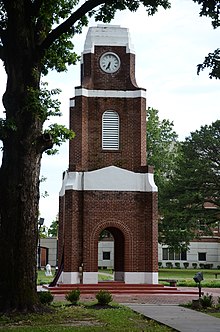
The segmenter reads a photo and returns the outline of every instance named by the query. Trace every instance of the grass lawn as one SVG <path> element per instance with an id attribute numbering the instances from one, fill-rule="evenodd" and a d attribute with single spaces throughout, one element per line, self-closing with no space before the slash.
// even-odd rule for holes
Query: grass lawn
<path id="1" fill-rule="evenodd" d="M 190 269 L 165 269 L 163 268 L 159 270 L 159 279 L 174 279 L 178 280 L 177 285 L 178 286 L 196 287 L 196 284 L 193 278 L 198 271 L 202 272 L 204 280 L 202 282 L 202 286 L 205 287 L 209 287 L 213 288 L 220 287 L 220 270 L 204 270 L 198 269 L 200 270 Z M 215 276 L 215 273 L 219 273 L 218 277 L 216 280 Z M 161 281 L 160 283 L 166 284 L 167 283 Z"/>
<path id="2" fill-rule="evenodd" d="M 45 270 L 38 270 L 37 273 L 37 284 L 40 285 L 45 284 L 49 284 L 54 278 L 55 269 L 52 269 L 52 276 L 46 276 L 45 274 Z"/>
<path id="3" fill-rule="evenodd" d="M 217 318 L 220 318 L 220 312 L 212 313 L 209 312 L 208 314 Z"/>
<path id="4" fill-rule="evenodd" d="M 198 271 L 204 272 L 203 273 L 204 280 L 202 282 L 202 287 L 206 287 L 215 288 L 220 287 L 220 270 L 204 270 L 198 269 L 200 270 L 190 269 L 167 269 L 163 268 L 159 270 L 159 279 L 174 279 L 178 280 L 177 285 L 178 286 L 196 287 L 196 284 L 193 278 Z M 54 276 L 50 277 L 45 276 L 45 272 L 45 270 L 38 271 L 38 284 L 47 284 L 51 282 L 53 280 Z M 108 275 L 104 276 L 105 272 L 107 274 L 111 274 L 113 270 L 101 269 L 100 271 L 101 275 L 99 275 L 99 280 L 101 281 L 108 280 L 110 279 Z M 159 283 L 167 285 L 169 285 L 169 283 L 159 281 Z M 215 276 L 215 273 L 219 273 L 218 277 L 216 280 Z M 52 268 L 52 270 L 53 276 L 55 271 Z"/>
<path id="5" fill-rule="evenodd" d="M 56 303 L 52 305 L 53 311 L 52 313 L 26 315 L 9 317 L 0 316 L 0 330 L 7 332 L 11 331 L 22 332 L 46 332 L 75 331 L 86 332 L 84 331 L 93 332 L 114 332 L 118 331 L 123 332 L 141 332 L 145 331 L 154 332 L 168 332 L 173 330 L 165 326 L 159 324 L 154 321 L 148 319 L 141 315 L 134 312 L 128 308 L 114 304 L 108 309 L 96 309 L 90 304 L 85 306 L 81 305 L 75 306 L 69 306 L 63 303 Z"/>

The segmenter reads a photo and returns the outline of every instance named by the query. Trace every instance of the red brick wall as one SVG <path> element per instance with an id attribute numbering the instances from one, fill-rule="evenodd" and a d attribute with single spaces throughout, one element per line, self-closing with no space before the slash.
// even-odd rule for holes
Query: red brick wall
<path id="1" fill-rule="evenodd" d="M 95 54 L 84 54 L 83 58 L 82 75 L 81 85 L 88 89 L 93 89 L 116 90 L 126 90 L 130 90 L 139 89 L 137 86 L 135 76 L 135 54 L 126 53 L 126 47 L 108 46 L 95 46 Z M 104 52 L 114 52 L 120 57 L 121 61 L 121 65 L 120 69 L 116 72 L 111 74 L 107 74 L 103 72 L 100 68 L 99 63 L 100 58 Z"/>
<path id="2" fill-rule="evenodd" d="M 145 98 L 97 98 L 77 96 L 75 99 L 75 107 L 71 107 L 70 112 L 70 128 L 75 132 L 76 137 L 70 141 L 69 156 L 69 171 L 79 170 L 92 170 L 112 165 L 135 171 L 141 166 L 146 165 L 146 102 Z M 95 54 L 84 54 L 83 59 L 81 87 L 91 90 L 111 90 L 126 91 L 143 90 L 137 87 L 135 76 L 135 55 L 126 53 L 126 47 L 95 46 Z M 112 110 L 118 112 L 120 119 L 120 149 L 117 151 L 112 151 L 102 150 L 102 115 L 107 110 Z M 100 69 L 99 60 L 102 54 L 109 51 L 118 53 L 121 60 L 121 67 L 116 73 L 110 74 L 105 73 Z"/>
<path id="3" fill-rule="evenodd" d="M 71 108 L 70 119 L 70 128 L 76 133 L 76 137 L 70 141 L 69 158 L 70 161 L 69 170 L 93 170 L 112 165 L 135 171 L 141 166 L 146 165 L 146 106 L 144 98 L 99 98 L 75 97 L 76 106 Z M 111 110 L 115 111 L 119 114 L 120 122 L 120 148 L 116 151 L 102 150 L 102 115 L 107 110 Z"/>
<path id="4" fill-rule="evenodd" d="M 100 232 L 107 228 L 113 234 L 115 241 L 115 269 L 120 271 L 133 272 L 148 272 L 157 271 L 158 266 L 157 259 L 157 194 L 134 192 L 105 192 L 95 191 L 91 192 L 87 191 L 83 193 L 74 191 L 67 191 L 65 200 L 66 204 L 65 223 L 65 246 L 64 250 L 65 254 L 65 264 L 64 271 L 78 271 L 78 268 L 83 261 L 84 267 L 84 271 L 97 271 L 98 265 L 98 241 Z"/>
<path id="5" fill-rule="evenodd" d="M 61 254 L 61 247 L 64 243 L 64 271 L 78 271 L 79 266 L 84 263 L 84 271 L 92 272 L 98 270 L 98 241 L 100 232 L 107 228 L 113 234 L 115 241 L 115 271 L 138 272 L 156 272 L 158 268 L 157 253 L 157 193 L 135 192 L 119 192 L 87 191 L 83 192 L 67 190 L 64 197 L 60 198 L 60 211 L 59 215 L 61 227 L 59 233 L 59 258 Z M 69 171 L 86 171 L 114 165 L 135 172 L 147 172 L 146 161 L 146 98 L 110 98 L 78 96 L 74 98 L 75 106 L 70 108 L 70 128 L 75 131 L 76 137 L 70 142 L 69 155 Z M 89 90 L 110 90 L 127 91 L 142 90 L 137 85 L 135 79 L 135 55 L 126 53 L 126 47 L 95 47 L 95 54 L 85 54 L 83 60 L 81 86 Z M 112 110 L 118 112 L 120 119 L 120 149 L 116 151 L 110 151 L 102 150 L 102 115 L 107 110 Z M 121 67 L 116 73 L 106 74 L 99 68 L 99 60 L 102 54 L 107 51 L 116 52 L 121 58 Z"/>

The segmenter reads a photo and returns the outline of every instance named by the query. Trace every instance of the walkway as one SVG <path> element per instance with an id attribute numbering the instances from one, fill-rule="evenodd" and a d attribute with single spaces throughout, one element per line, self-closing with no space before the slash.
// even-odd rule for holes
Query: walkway
<path id="1" fill-rule="evenodd" d="M 140 294 L 134 295 L 122 294 L 120 295 L 113 295 L 113 299 L 117 302 L 129 307 L 133 310 L 138 312 L 152 319 L 168 326 L 180 332 L 220 332 L 220 319 L 195 311 L 178 306 L 182 304 L 190 302 L 194 299 L 198 299 L 198 295 L 190 295 L 180 294 L 168 295 Z M 201 290 L 205 293 L 213 294 L 213 297 L 216 303 L 220 294 L 220 288 L 204 288 Z M 81 301 L 90 301 L 95 299 L 95 295 L 81 295 Z M 57 301 L 64 300 L 64 295 L 55 295 L 54 300 Z M 186 288 L 178 287 L 178 289 L 188 290 Z M 192 290 L 199 290 L 196 288 L 189 288 Z"/>
<path id="2" fill-rule="evenodd" d="M 124 305 L 141 314 L 152 319 L 168 326 L 182 332 L 220 332 L 220 319 L 195 311 L 188 309 L 175 305 L 153 305 L 145 304 L 125 303 Z"/>

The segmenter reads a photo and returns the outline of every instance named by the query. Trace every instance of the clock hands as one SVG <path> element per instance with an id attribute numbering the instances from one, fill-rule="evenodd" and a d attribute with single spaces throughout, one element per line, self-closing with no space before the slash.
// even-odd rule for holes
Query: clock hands
<path id="1" fill-rule="evenodd" d="M 110 69 L 111 63 L 112 62 L 109 62 L 106 68 L 106 70 Z"/>

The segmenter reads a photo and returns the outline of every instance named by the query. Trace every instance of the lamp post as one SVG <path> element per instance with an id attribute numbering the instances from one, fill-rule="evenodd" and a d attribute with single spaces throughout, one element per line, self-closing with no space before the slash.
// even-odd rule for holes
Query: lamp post
<path id="1" fill-rule="evenodd" d="M 202 294 L 201 289 L 201 282 L 203 279 L 203 273 L 201 272 L 197 272 L 195 276 L 193 278 L 196 283 L 197 283 L 199 290 L 199 297 L 200 299 Z"/>
<path id="2" fill-rule="evenodd" d="M 38 228 L 38 270 L 42 269 L 41 268 L 41 243 L 40 245 L 41 233 L 40 235 L 41 228 L 44 223 L 44 218 L 40 218 L 38 222 L 39 227 Z"/>

